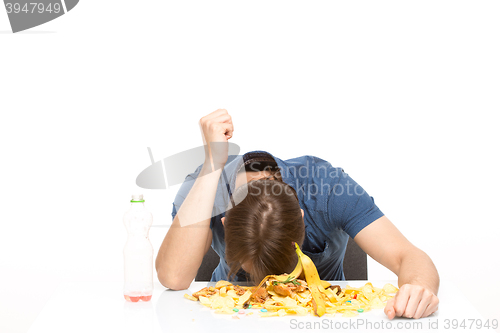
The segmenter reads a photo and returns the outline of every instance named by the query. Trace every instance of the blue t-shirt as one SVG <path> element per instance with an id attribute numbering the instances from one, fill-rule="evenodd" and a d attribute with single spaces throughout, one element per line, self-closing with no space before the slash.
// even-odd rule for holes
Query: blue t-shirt
<path id="1" fill-rule="evenodd" d="M 303 252 L 311 258 L 315 264 L 322 280 L 345 280 L 343 269 L 343 260 L 349 236 L 354 238 L 358 232 L 372 222 L 384 215 L 375 204 L 373 199 L 351 178 L 340 168 L 333 167 L 330 163 L 317 157 L 308 155 L 290 159 L 284 161 L 264 151 L 253 151 L 242 155 L 231 155 L 226 163 L 218 184 L 210 226 L 213 234 L 211 246 L 220 258 L 220 262 L 212 274 L 211 281 L 226 280 L 229 271 L 229 267 L 225 260 L 225 252 L 224 229 L 221 220 L 230 201 L 230 197 L 235 188 L 235 181 L 238 170 L 248 159 L 263 157 L 272 157 L 278 166 L 283 181 L 294 188 L 298 196 L 299 203 L 304 212 L 305 238 L 301 248 Z M 188 175 L 174 199 L 172 217 L 174 218 L 202 168 L 201 164 L 194 172 Z M 245 280 L 247 276 L 241 271 L 236 277 L 237 281 Z M 274 272 L 279 274 L 284 272 Z"/>

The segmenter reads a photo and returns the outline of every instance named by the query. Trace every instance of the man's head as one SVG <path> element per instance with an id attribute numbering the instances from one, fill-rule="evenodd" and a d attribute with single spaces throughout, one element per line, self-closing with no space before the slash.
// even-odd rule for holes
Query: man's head
<path id="1" fill-rule="evenodd" d="M 280 181 L 266 178 L 251 181 L 242 185 L 235 190 L 233 196 L 236 206 L 226 212 L 224 223 L 226 250 L 226 260 L 230 267 L 229 278 L 241 268 L 248 272 L 253 282 L 258 282 L 268 274 L 290 273 L 298 261 L 292 242 L 296 242 L 301 245 L 305 235 L 305 228 L 303 220 L 303 212 L 300 207 L 296 193 L 292 187 Z"/>

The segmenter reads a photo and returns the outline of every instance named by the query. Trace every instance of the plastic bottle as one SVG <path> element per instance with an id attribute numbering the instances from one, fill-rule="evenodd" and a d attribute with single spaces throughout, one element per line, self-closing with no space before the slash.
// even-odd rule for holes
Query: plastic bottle
<path id="1" fill-rule="evenodd" d="M 124 215 L 124 224 L 127 230 L 128 236 L 123 252 L 124 256 L 124 296 L 127 301 L 136 302 L 140 300 L 147 301 L 151 300 L 153 289 L 153 248 L 148 236 L 149 230 L 152 223 L 152 214 L 145 209 L 144 204 L 143 195 L 133 195 L 130 208 Z"/>

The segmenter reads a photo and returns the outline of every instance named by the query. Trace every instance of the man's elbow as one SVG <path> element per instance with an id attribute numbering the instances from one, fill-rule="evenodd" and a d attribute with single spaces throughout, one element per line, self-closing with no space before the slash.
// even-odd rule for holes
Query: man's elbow
<path id="1" fill-rule="evenodd" d="M 165 287 L 172 290 L 184 290 L 189 288 L 190 284 L 190 282 L 182 279 L 180 279 L 174 276 L 170 276 L 169 274 L 165 274 L 158 271 L 157 274 L 159 282 Z"/>

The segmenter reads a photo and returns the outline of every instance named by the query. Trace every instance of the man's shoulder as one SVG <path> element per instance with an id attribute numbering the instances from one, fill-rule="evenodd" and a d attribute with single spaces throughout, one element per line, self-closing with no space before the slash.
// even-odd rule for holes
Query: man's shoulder
<path id="1" fill-rule="evenodd" d="M 292 183 L 298 186 L 301 184 L 319 184 L 318 187 L 322 184 L 329 183 L 333 184 L 339 182 L 343 175 L 343 169 L 339 167 L 333 167 L 331 163 L 326 160 L 313 155 L 304 155 L 283 161 L 283 167 L 281 171 L 287 183 Z"/>
<path id="2" fill-rule="evenodd" d="M 311 155 L 303 155 L 301 156 L 300 156 L 284 160 L 284 162 L 289 163 L 300 163 L 304 164 L 308 162 L 310 163 L 323 164 L 329 164 L 331 163 L 324 159 L 317 156 Z"/>
<path id="3" fill-rule="evenodd" d="M 317 169 L 336 170 L 340 172 L 344 170 L 339 167 L 335 167 L 328 161 L 322 158 L 312 155 L 305 155 L 285 160 L 284 161 L 285 165 L 289 168 L 296 168 Z"/>

